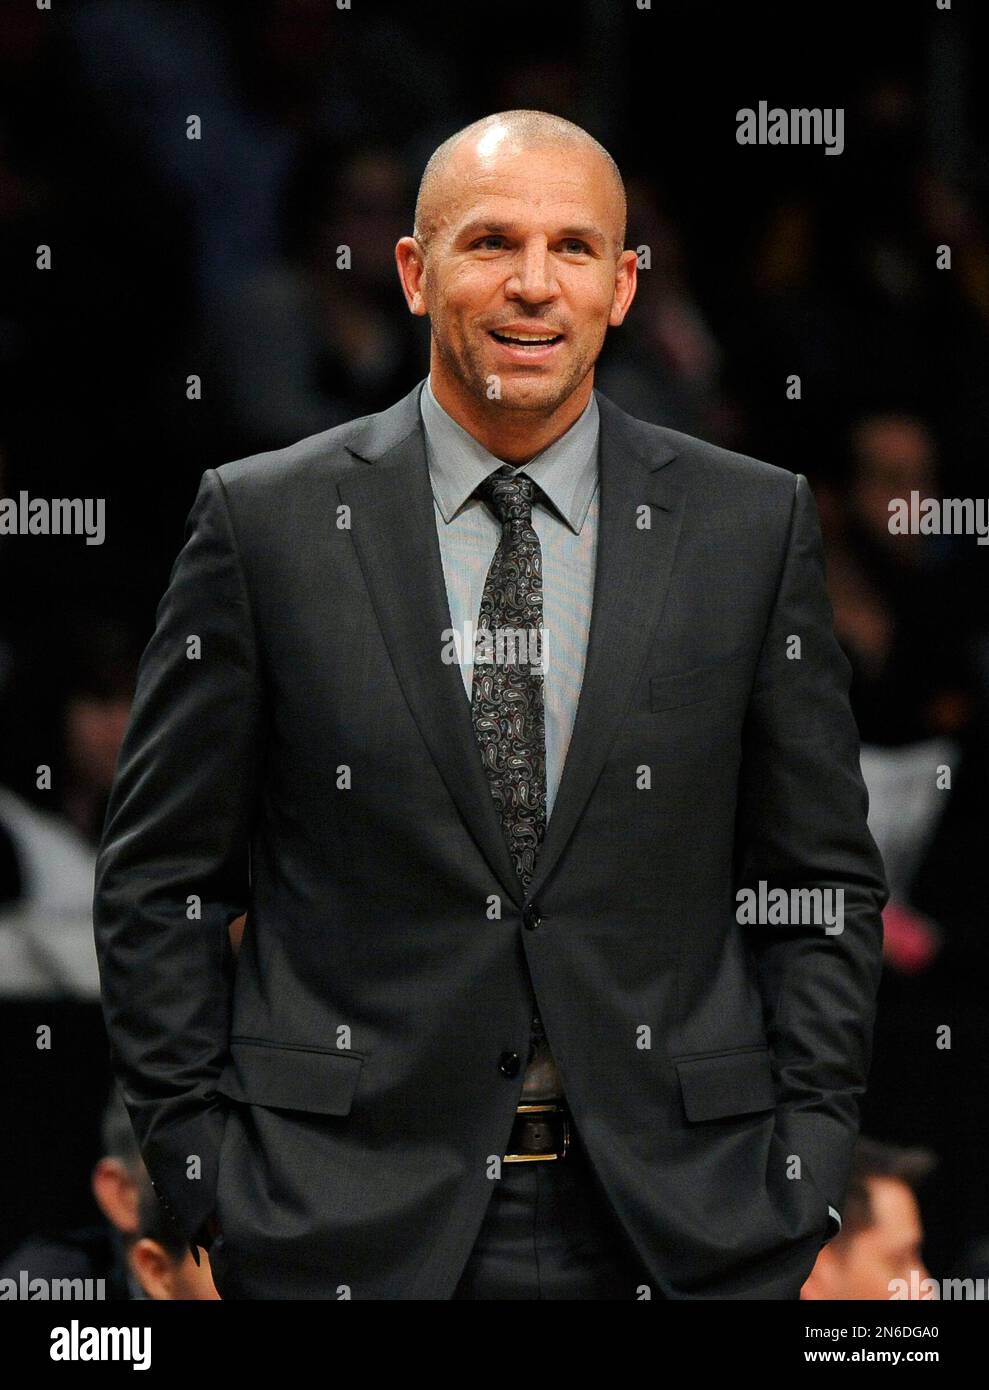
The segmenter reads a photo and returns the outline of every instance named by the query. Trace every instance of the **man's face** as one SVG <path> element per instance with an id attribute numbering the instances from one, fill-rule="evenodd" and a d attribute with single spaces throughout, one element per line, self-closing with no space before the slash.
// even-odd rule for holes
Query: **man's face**
<path id="1" fill-rule="evenodd" d="M 486 155 L 484 141 L 457 154 L 445 177 L 443 211 L 427 254 L 420 290 L 442 371 L 478 404 L 500 403 L 509 409 L 548 413 L 568 399 L 594 366 L 609 326 L 622 322 L 635 290 L 635 254 L 627 251 L 616 261 L 620 219 L 615 188 L 603 159 L 595 151 L 554 147 L 521 150 L 501 147 L 494 136 Z M 530 347 L 509 340 L 522 333 L 552 341 Z"/>

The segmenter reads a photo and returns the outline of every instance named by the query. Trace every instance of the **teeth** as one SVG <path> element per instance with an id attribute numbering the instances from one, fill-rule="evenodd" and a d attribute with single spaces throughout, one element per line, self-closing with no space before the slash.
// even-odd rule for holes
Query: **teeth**
<path id="1" fill-rule="evenodd" d="M 558 335 L 542 336 L 519 334 L 514 334 L 510 335 L 496 332 L 495 335 L 504 339 L 510 342 L 533 343 L 548 343 L 554 341 Z"/>

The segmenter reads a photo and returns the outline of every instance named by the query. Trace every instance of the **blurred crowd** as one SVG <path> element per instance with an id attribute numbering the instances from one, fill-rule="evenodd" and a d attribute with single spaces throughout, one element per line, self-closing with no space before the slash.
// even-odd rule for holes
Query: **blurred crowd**
<path id="1" fill-rule="evenodd" d="M 888 1280 L 911 1268 L 945 1277 L 977 1276 L 989 1262 L 989 1034 L 986 848 L 989 843 L 989 550 L 970 535 L 891 535 L 889 503 L 899 497 L 980 497 L 989 424 L 989 118 L 971 57 L 988 34 L 985 14 L 858 35 L 853 61 L 835 35 L 793 61 L 782 101 L 813 105 L 813 78 L 839 57 L 848 136 L 846 152 L 742 150 L 734 141 L 734 110 L 774 91 L 758 33 L 724 26 L 722 45 L 707 47 L 704 3 L 646 43 L 635 6 L 576 4 L 568 27 L 508 2 L 501 21 L 523 25 L 525 41 L 477 59 L 455 19 L 429 27 L 397 2 L 340 11 L 322 0 L 85 0 L 48 13 L 23 5 L 0 26 L 0 496 L 105 496 L 108 540 L 96 549 L 71 538 L 0 536 L 0 1020 L 7 1089 L 1 1150 L 0 1273 L 107 1277 L 113 1298 L 215 1298 L 209 1276 L 159 1210 L 109 1074 L 91 932 L 92 866 L 137 668 L 202 469 L 298 439 L 395 402 L 428 371 L 428 323 L 406 313 L 392 248 L 410 230 L 417 182 L 427 156 L 447 135 L 485 112 L 526 105 L 566 115 L 602 138 L 626 174 L 629 246 L 648 250 L 631 316 L 605 345 L 595 385 L 632 414 L 807 474 L 819 505 L 836 631 L 850 662 L 872 825 L 892 882 L 874 1057 L 855 1176 L 842 1233 L 822 1253 L 805 1298 L 884 1297 Z M 682 117 L 698 86 L 699 53 L 712 99 Z M 51 270 L 35 269 L 39 245 L 51 247 Z"/>

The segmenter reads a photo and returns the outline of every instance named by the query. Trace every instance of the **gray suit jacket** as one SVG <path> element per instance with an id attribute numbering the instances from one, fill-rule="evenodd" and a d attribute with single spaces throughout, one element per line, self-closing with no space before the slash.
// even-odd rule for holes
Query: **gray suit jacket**
<path id="1" fill-rule="evenodd" d="M 870 1057 L 887 885 L 870 831 L 845 659 L 833 635 L 816 510 L 804 477 L 630 417 L 601 394 L 601 525 L 590 641 L 574 732 L 534 880 L 523 900 L 477 749 L 459 666 L 440 660 L 448 612 L 418 407 L 420 384 L 395 406 L 290 446 L 206 470 L 142 666 L 96 867 L 95 930 L 111 1053 L 156 1190 L 191 1242 L 214 1211 L 223 1233 L 209 1248 L 218 1290 L 227 1297 L 449 1299 L 472 1249 L 509 1138 L 528 1042 L 533 988 L 579 1132 L 617 1215 L 661 1291 L 671 1298 L 796 1298 L 845 1193 Z M 758 886 L 843 892 L 843 931 L 806 920 L 739 922 L 737 891 Z M 236 964 L 225 929 L 243 911 L 248 919 Z"/>

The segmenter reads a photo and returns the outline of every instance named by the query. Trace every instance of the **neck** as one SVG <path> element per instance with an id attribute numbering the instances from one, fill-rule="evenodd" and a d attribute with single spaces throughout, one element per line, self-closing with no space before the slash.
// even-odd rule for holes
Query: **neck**
<path id="1" fill-rule="evenodd" d="M 585 409 L 593 388 L 593 371 L 589 373 L 572 394 L 558 406 L 547 412 L 513 409 L 498 401 L 479 401 L 447 378 L 433 366 L 431 370 L 431 384 L 434 396 L 442 408 L 492 455 L 502 461 L 516 466 L 525 464 L 565 434 Z"/>

